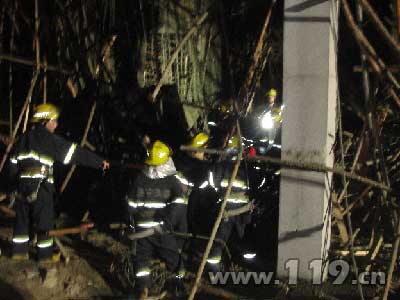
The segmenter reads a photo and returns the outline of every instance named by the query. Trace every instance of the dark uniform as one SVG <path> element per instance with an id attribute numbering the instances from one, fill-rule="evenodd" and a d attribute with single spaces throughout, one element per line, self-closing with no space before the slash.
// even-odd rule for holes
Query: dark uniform
<path id="1" fill-rule="evenodd" d="M 53 239 L 48 236 L 48 231 L 54 228 L 54 218 L 53 201 L 55 192 L 53 176 L 53 165 L 56 161 L 65 164 L 77 164 L 100 169 L 103 159 L 97 155 L 72 143 L 57 135 L 48 131 L 43 124 L 37 124 L 32 129 L 21 136 L 10 159 L 12 164 L 12 174 L 18 176 L 17 180 L 18 190 L 17 200 L 15 204 L 16 216 L 16 220 L 14 228 L 13 245 L 13 255 L 27 255 L 28 251 L 29 233 L 29 226 L 32 222 L 37 232 L 38 259 L 46 259 L 51 257 L 53 249 Z"/>
<path id="2" fill-rule="evenodd" d="M 176 171 L 171 158 L 167 163 L 159 166 L 146 166 L 144 170 L 138 175 L 133 184 L 128 195 L 128 200 L 129 210 L 132 217 L 133 225 L 137 231 L 141 231 L 159 226 L 165 231 L 177 231 L 186 230 L 181 226 L 187 222 L 181 223 L 187 218 L 175 215 L 175 206 L 184 201 L 182 187 L 179 181 L 175 176 Z M 166 233 L 162 234 L 157 233 L 149 237 L 138 239 L 136 247 L 136 254 L 134 261 L 136 271 L 137 285 L 138 290 L 151 287 L 150 277 L 151 269 L 151 260 L 157 257 L 165 261 L 168 269 L 173 272 L 178 271 L 180 264 L 180 243 L 179 238 L 171 234 Z"/>
<path id="3" fill-rule="evenodd" d="M 247 181 L 247 175 L 245 171 L 245 165 L 242 164 L 233 183 L 230 195 L 227 200 L 226 211 L 239 208 L 249 203 L 249 187 Z M 219 197 L 218 204 L 222 202 L 233 170 L 234 164 L 230 162 L 222 162 L 214 165 L 210 172 L 208 183 L 210 186 L 214 187 L 217 192 Z M 232 230 L 236 228 L 239 238 L 243 238 L 245 226 L 251 221 L 250 212 L 236 216 L 223 219 L 217 232 L 216 239 L 220 239 L 226 243 L 231 235 Z M 211 250 L 209 257 L 207 261 L 212 270 L 220 264 L 222 251 L 222 244 L 215 242 Z M 215 210 L 216 210 L 215 217 L 221 205 L 216 205 Z"/>

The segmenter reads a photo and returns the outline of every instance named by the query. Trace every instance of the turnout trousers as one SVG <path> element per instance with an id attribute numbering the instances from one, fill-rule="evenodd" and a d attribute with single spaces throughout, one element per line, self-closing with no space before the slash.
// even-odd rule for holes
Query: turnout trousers
<path id="1" fill-rule="evenodd" d="M 54 225 L 54 204 L 53 206 L 54 191 L 53 186 L 49 187 L 50 183 L 43 183 L 38 192 L 38 196 L 36 201 L 29 203 L 22 197 L 17 200 L 15 204 L 16 217 L 14 226 L 12 255 L 27 255 L 30 236 L 35 231 L 37 234 L 37 259 L 39 260 L 52 258 L 53 249 L 53 239 L 48 234 L 49 230 L 53 229 Z"/>
<path id="2" fill-rule="evenodd" d="M 158 234 L 158 233 L 149 237 L 140 239 L 137 241 L 136 250 L 136 255 L 134 258 L 134 263 L 136 275 L 136 282 L 135 286 L 139 291 L 146 287 L 151 289 L 151 266 L 152 260 L 158 258 L 165 262 L 168 270 L 171 272 L 177 272 L 179 267 L 180 257 L 178 250 L 178 241 L 174 236 L 167 234 Z"/>

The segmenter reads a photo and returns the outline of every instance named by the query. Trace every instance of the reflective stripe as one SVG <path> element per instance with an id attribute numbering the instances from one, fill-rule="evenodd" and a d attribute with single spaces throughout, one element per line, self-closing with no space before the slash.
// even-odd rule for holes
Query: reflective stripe
<path id="1" fill-rule="evenodd" d="M 53 184 L 54 183 L 54 179 L 52 176 L 47 178 L 47 182 Z"/>
<path id="2" fill-rule="evenodd" d="M 173 200 L 172 203 L 181 204 L 188 204 L 188 199 L 182 198 L 178 197 L 180 198 L 175 198 L 174 202 Z"/>
<path id="3" fill-rule="evenodd" d="M 44 248 L 51 247 L 53 244 L 53 239 L 47 239 L 49 240 L 38 241 L 37 246 L 40 248 Z"/>
<path id="4" fill-rule="evenodd" d="M 215 187 L 213 177 L 213 172 L 209 172 L 209 184 L 213 187 Z"/>
<path id="5" fill-rule="evenodd" d="M 220 263 L 221 259 L 221 256 L 216 256 L 218 257 L 212 257 L 207 259 L 207 262 L 211 264 L 216 264 Z"/>
<path id="6" fill-rule="evenodd" d="M 20 178 L 35 178 L 33 179 L 42 178 L 46 178 L 46 176 L 40 173 L 36 173 L 38 174 L 22 174 L 21 173 Z"/>
<path id="7" fill-rule="evenodd" d="M 38 161 L 43 164 L 51 167 L 55 161 L 50 158 L 51 157 L 42 156 L 35 152 L 36 151 L 32 151 L 28 153 L 22 153 L 17 156 L 17 161 L 28 159 L 32 159 Z"/>
<path id="8" fill-rule="evenodd" d="M 248 203 L 249 200 L 248 199 L 238 198 L 229 198 L 228 197 L 227 202 L 232 203 Z"/>
<path id="9" fill-rule="evenodd" d="M 29 241 L 29 236 L 27 235 L 18 235 L 16 236 L 11 240 L 15 243 L 25 243 Z"/>
<path id="10" fill-rule="evenodd" d="M 136 277 L 142 277 L 150 275 L 151 271 L 149 268 L 143 268 L 145 269 L 140 269 L 136 274 L 135 273 Z"/>
<path id="11" fill-rule="evenodd" d="M 149 208 L 164 208 L 166 205 L 166 203 L 160 202 L 138 202 L 130 200 L 128 200 L 128 205 L 134 208 L 140 207 Z"/>
<path id="12" fill-rule="evenodd" d="M 161 225 L 163 224 L 162 220 L 161 222 L 151 221 L 147 221 L 143 222 L 138 222 L 138 226 L 140 227 L 147 228 L 155 227 L 156 226 Z"/>
<path id="13" fill-rule="evenodd" d="M 71 160 L 73 153 L 74 153 L 77 146 L 77 144 L 73 143 L 70 147 L 66 155 L 63 163 L 66 164 L 68 164 Z"/>
<path id="14" fill-rule="evenodd" d="M 11 163 L 16 164 L 18 163 L 18 161 L 15 157 L 11 157 L 10 160 Z"/>
<path id="15" fill-rule="evenodd" d="M 194 186 L 194 184 L 190 182 L 185 178 L 180 176 L 181 175 L 176 174 L 175 177 L 183 184 L 189 186 Z"/>
<path id="16" fill-rule="evenodd" d="M 261 183 L 258 187 L 259 188 L 261 188 L 264 184 L 266 180 L 266 178 L 264 177 Z"/>
<path id="17" fill-rule="evenodd" d="M 33 116 L 33 118 L 46 118 L 51 115 L 51 112 L 47 111 L 43 111 L 45 112 L 36 112 Z"/>
<path id="18" fill-rule="evenodd" d="M 248 187 L 247 186 L 246 182 L 239 180 L 234 180 L 233 184 L 232 186 L 237 188 L 241 188 L 242 189 L 247 190 Z M 230 182 L 226 179 L 225 179 L 221 182 L 221 186 L 223 187 L 227 187 L 229 183 Z"/>
<path id="19" fill-rule="evenodd" d="M 199 187 L 201 189 L 203 189 L 208 186 L 208 181 L 204 181 Z"/>
<path id="20" fill-rule="evenodd" d="M 254 259 L 252 258 L 256 257 L 256 253 L 247 253 L 243 254 L 243 257 L 246 259 Z"/>

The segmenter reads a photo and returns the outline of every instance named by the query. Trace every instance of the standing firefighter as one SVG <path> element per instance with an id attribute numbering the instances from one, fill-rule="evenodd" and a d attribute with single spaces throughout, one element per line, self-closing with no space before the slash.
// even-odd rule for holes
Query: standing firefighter
<path id="1" fill-rule="evenodd" d="M 227 200 L 226 211 L 239 208 L 249 203 L 249 188 L 246 169 L 244 163 L 242 163 L 235 178 L 232 185 L 231 192 Z M 233 162 L 223 161 L 222 162 L 216 163 L 210 171 L 209 178 L 209 183 L 217 191 L 219 199 L 217 204 L 221 203 L 225 195 L 234 166 Z M 235 228 L 239 238 L 243 238 L 245 226 L 250 223 L 251 219 L 250 213 L 247 213 L 223 219 L 216 234 L 216 238 L 227 243 L 232 232 Z M 220 265 L 222 253 L 222 245 L 219 243 L 214 243 L 207 261 L 210 270 L 218 270 Z M 233 136 L 229 141 L 227 151 L 231 153 L 237 153 L 238 149 L 238 140 L 237 136 Z M 219 210 L 219 205 L 216 206 L 217 210 Z"/>
<path id="2" fill-rule="evenodd" d="M 157 140 L 149 146 L 149 156 L 145 161 L 145 167 L 135 180 L 128 195 L 128 203 L 133 227 L 139 232 L 151 228 L 155 229 L 156 233 L 151 236 L 137 240 L 136 255 L 134 259 L 134 263 L 136 272 L 136 293 L 141 297 L 145 297 L 151 287 L 151 267 L 152 259 L 159 258 L 166 262 L 167 267 L 169 271 L 179 273 L 181 265 L 180 262 L 180 240 L 175 236 L 161 231 L 178 230 L 181 226 L 180 222 L 186 222 L 185 218 L 174 216 L 175 204 L 183 202 L 183 193 L 181 184 L 175 176 L 176 170 L 173 162 L 170 156 L 171 152 L 168 146 Z"/>
<path id="3" fill-rule="evenodd" d="M 16 216 L 13 239 L 13 259 L 28 259 L 29 227 L 32 222 L 37 233 L 37 260 L 42 261 L 51 261 L 53 250 L 53 240 L 48 234 L 49 230 L 53 229 L 54 221 L 53 199 L 55 192 L 53 176 L 53 162 L 60 162 L 64 164 L 77 164 L 95 168 L 109 169 L 109 163 L 97 155 L 74 144 L 54 133 L 58 124 L 57 120 L 59 115 L 57 107 L 51 104 L 41 104 L 36 107 L 31 121 L 33 125 L 31 129 L 20 137 L 11 157 L 11 166 L 12 174 L 17 175 L 17 200 L 15 204 Z"/>
<path id="4" fill-rule="evenodd" d="M 277 133 L 278 129 L 281 127 L 282 119 L 282 112 L 285 105 L 278 105 L 276 102 L 277 92 L 275 89 L 271 89 L 267 92 L 268 102 L 266 107 L 258 118 L 260 122 L 259 127 L 260 125 L 261 134 L 260 132 L 261 137 L 260 142 L 268 142 L 268 145 L 265 150 L 259 152 L 263 154 L 271 149 L 274 145 L 279 148 L 279 145 L 276 145 Z"/>

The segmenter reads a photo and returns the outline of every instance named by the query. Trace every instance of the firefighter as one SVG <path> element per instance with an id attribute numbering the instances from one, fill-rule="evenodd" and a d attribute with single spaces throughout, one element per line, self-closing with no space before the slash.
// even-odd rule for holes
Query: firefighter
<path id="1" fill-rule="evenodd" d="M 243 162 L 240 167 L 232 186 L 231 192 L 227 200 L 226 211 L 238 208 L 249 203 L 249 187 L 245 163 Z M 216 190 L 219 198 L 216 209 L 218 211 L 227 189 L 234 165 L 230 160 L 216 163 L 210 171 L 208 184 Z M 227 242 L 233 230 L 236 229 L 239 239 L 243 238 L 245 226 L 250 223 L 251 220 L 250 213 L 245 213 L 243 214 L 223 219 L 217 232 L 216 238 L 225 242 Z M 220 266 L 222 251 L 222 245 L 219 243 L 214 243 L 207 261 L 209 270 L 218 270 Z M 238 151 L 238 136 L 234 136 L 228 140 L 227 152 L 234 153 Z M 235 155 L 232 159 L 236 159 Z"/>
<path id="2" fill-rule="evenodd" d="M 270 150 L 274 146 L 280 149 L 280 146 L 275 143 L 277 138 L 277 130 L 281 127 L 282 119 L 282 111 L 284 107 L 283 105 L 278 105 L 276 102 L 277 93 L 276 89 L 270 89 L 267 93 L 268 102 L 266 107 L 258 117 L 259 122 L 260 134 L 260 142 L 264 143 L 266 142 L 268 143 L 267 148 L 261 147 L 261 154 L 264 154 Z"/>
<path id="3" fill-rule="evenodd" d="M 207 218 L 204 217 L 206 212 L 210 212 L 215 202 L 216 194 L 214 190 L 207 188 L 207 183 L 208 173 L 211 163 L 205 156 L 203 151 L 184 152 L 176 161 L 178 172 L 178 178 L 184 186 L 188 196 L 187 219 L 189 232 L 195 235 L 206 235 L 209 233 L 205 229 L 209 227 L 207 223 Z M 190 248 L 188 250 L 190 254 L 188 263 L 191 265 L 197 260 L 201 258 L 201 249 L 204 241 L 194 238 L 190 240 L 190 243 L 185 244 Z M 200 132 L 193 137 L 187 145 L 194 148 L 202 149 L 207 147 L 209 142 L 209 135 L 204 132 Z"/>
<path id="4" fill-rule="evenodd" d="M 18 260 L 28 259 L 28 246 L 31 220 L 37 233 L 37 259 L 41 262 L 51 262 L 53 251 L 53 238 L 48 235 L 49 230 L 53 229 L 54 223 L 53 199 L 55 192 L 53 174 L 53 166 L 56 161 L 65 164 L 76 164 L 105 170 L 109 168 L 109 162 L 103 159 L 97 155 L 66 140 L 54 132 L 58 124 L 59 110 L 54 104 L 39 104 L 34 110 L 31 120 L 33 124 L 32 128 L 20 137 L 10 158 L 12 177 L 17 177 L 17 194 L 15 206 L 16 214 L 16 219 L 14 227 L 12 258 Z"/>
<path id="5" fill-rule="evenodd" d="M 167 145 L 157 139 L 149 146 L 148 153 L 148 157 L 145 161 L 145 168 L 138 174 L 131 187 L 127 199 L 130 213 L 132 217 L 130 226 L 139 232 L 151 228 L 157 229 L 154 235 L 144 238 L 138 240 L 136 246 L 136 255 L 134 258 L 134 263 L 136 275 L 135 293 L 140 297 L 145 297 L 151 287 L 151 263 L 153 258 L 159 258 L 166 262 L 167 269 L 172 272 L 176 272 L 179 278 L 183 276 L 183 267 L 180 259 L 179 238 L 168 232 L 182 230 L 180 222 L 185 221 L 186 217 L 176 216 L 174 213 L 174 204 L 183 202 L 183 191 L 179 180 L 175 177 L 176 171 L 174 164 L 171 157 L 171 150 Z"/>

